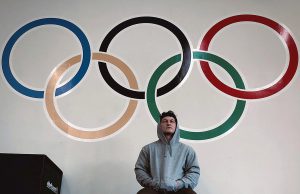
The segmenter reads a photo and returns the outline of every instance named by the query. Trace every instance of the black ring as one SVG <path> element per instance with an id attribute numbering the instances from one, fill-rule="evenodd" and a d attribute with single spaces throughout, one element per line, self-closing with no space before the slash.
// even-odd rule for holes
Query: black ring
<path id="1" fill-rule="evenodd" d="M 169 83 L 162 87 L 157 90 L 157 96 L 160 96 L 170 91 L 174 88 L 183 80 L 187 73 L 189 69 L 191 61 L 191 50 L 190 46 L 186 37 L 183 33 L 178 27 L 171 23 L 163 19 L 149 16 L 142 17 L 138 17 L 127 20 L 121 23 L 112 29 L 107 35 L 100 46 L 99 52 L 107 52 L 108 47 L 113 38 L 120 32 L 124 29 L 128 27 L 136 24 L 147 23 L 155 24 L 164 27 L 170 31 L 176 36 L 180 43 L 182 48 L 183 53 L 182 58 L 182 64 L 180 69 L 178 73 Z M 107 66 L 105 62 L 98 62 L 100 72 L 108 85 L 117 92 L 123 95 L 131 98 L 140 99 L 145 99 L 145 92 L 141 91 L 134 91 L 126 88 L 117 83 L 110 74 L 108 70 Z"/>

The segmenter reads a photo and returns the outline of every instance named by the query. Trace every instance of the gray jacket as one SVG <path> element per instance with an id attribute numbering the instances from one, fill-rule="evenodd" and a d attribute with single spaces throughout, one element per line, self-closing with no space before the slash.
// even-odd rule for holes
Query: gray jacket
<path id="1" fill-rule="evenodd" d="M 170 142 L 167 141 L 159 126 L 158 125 L 157 130 L 158 140 L 143 147 L 136 162 L 135 167 L 135 172 L 137 181 L 139 182 L 141 186 L 149 188 L 156 190 L 175 191 L 184 188 L 193 188 L 197 185 L 200 174 L 200 169 L 198 164 L 198 160 L 195 152 L 192 147 L 179 142 L 180 136 L 180 131 L 177 127 L 173 137 Z"/>

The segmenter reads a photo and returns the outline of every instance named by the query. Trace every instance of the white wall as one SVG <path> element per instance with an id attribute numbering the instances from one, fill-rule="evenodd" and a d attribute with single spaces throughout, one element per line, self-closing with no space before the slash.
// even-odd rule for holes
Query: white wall
<path id="1" fill-rule="evenodd" d="M 61 194 L 79 194 L 114 193 L 132 194 L 141 188 L 136 181 L 133 169 L 139 152 L 142 146 L 156 140 L 156 125 L 150 114 L 145 100 L 138 100 L 138 107 L 128 124 L 117 133 L 107 138 L 91 142 L 82 141 L 68 136 L 52 123 L 45 109 L 44 99 L 33 99 L 20 94 L 13 90 L 1 72 L 0 91 L 0 152 L 47 154 L 64 172 Z M 201 178 L 195 190 L 202 194 L 251 194 L 255 193 L 296 194 L 300 193 L 300 151 L 299 131 L 300 121 L 300 82 L 298 72 L 285 89 L 270 97 L 256 100 L 247 100 L 247 107 L 242 117 L 229 134 L 209 141 L 184 141 L 196 150 L 201 167 Z M 33 1 L 1 0 L 0 5 L 0 43 L 1 53 L 12 34 L 27 23 L 40 18 L 53 17 L 61 18 L 74 23 L 84 32 L 89 41 L 92 52 L 98 52 L 102 40 L 113 27 L 127 19 L 140 16 L 160 17 L 171 22 L 181 29 L 187 37 L 193 50 L 198 48 L 202 38 L 209 28 L 222 19 L 239 14 L 254 14 L 269 18 L 288 28 L 297 43 L 300 37 L 299 14 L 300 3 L 295 0 L 279 1 L 275 0 L 265 1 L 254 0 L 250 1 L 195 1 L 146 1 L 142 0 L 130 1 L 78 1 Z M 219 32 L 208 50 L 226 59 L 238 70 L 246 84 L 248 90 L 260 89 L 277 80 L 286 69 L 289 58 L 286 46 L 276 33 L 265 26 L 250 21 L 232 25 Z M 49 76 L 53 69 L 66 60 L 82 52 L 79 41 L 71 32 L 61 27 L 47 25 L 30 30 L 19 39 L 13 48 L 10 60 L 12 70 L 19 81 L 30 88 L 44 90 Z M 185 82 L 171 92 L 157 99 L 161 110 L 173 110 L 177 113 L 181 125 L 196 131 L 201 131 L 222 122 L 233 110 L 236 98 L 223 93 L 209 83 L 196 62 Z M 97 62 L 93 61 L 83 80 L 72 90 L 63 96 L 55 98 L 60 114 L 73 125 L 85 128 L 95 128 L 108 125 L 117 119 L 124 111 L 128 103 L 129 99 L 113 91 L 105 82 L 99 72 Z M 148 24 L 140 24 L 126 29 L 113 39 L 108 52 L 126 63 L 135 74 L 140 90 L 146 90 L 148 82 L 154 70 L 166 59 L 182 52 L 178 40 L 167 30 L 159 26 Z M 213 70 L 222 81 L 233 87 L 233 83 L 227 73 L 215 65 L 211 64 Z M 164 74 L 158 85 L 161 86 L 172 79 L 180 67 L 179 63 Z M 128 83 L 121 72 L 109 65 L 110 71 L 119 83 L 128 88 Z M 79 67 L 79 63 L 65 76 L 64 80 L 71 78 Z"/>

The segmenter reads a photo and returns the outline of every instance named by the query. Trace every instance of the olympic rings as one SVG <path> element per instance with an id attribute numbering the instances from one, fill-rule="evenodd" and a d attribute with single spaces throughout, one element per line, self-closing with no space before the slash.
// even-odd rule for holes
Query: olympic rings
<path id="1" fill-rule="evenodd" d="M 215 34 L 223 28 L 231 24 L 244 21 L 248 21 L 255 22 L 266 25 L 274 30 L 284 39 L 289 51 L 289 57 L 290 61 L 287 69 L 285 73 L 278 82 L 267 88 L 261 90 L 253 91 L 244 91 L 235 89 L 228 86 L 220 81 L 213 73 L 209 66 L 208 62 L 202 61 L 200 62 L 202 70 L 209 81 L 217 88 L 223 92 L 227 94 L 238 98 L 245 99 L 257 99 L 267 97 L 272 95 L 278 92 L 284 88 L 291 81 L 295 74 L 297 69 L 298 63 L 298 53 L 296 44 L 293 38 L 289 32 L 283 26 L 276 22 L 270 19 L 261 16 L 253 15 L 237 15 L 225 19 L 219 22 L 212 27 L 205 35 L 200 45 L 200 50 L 208 51 L 208 48 L 211 41 Z"/>
<path id="2" fill-rule="evenodd" d="M 58 128 L 62 130 L 67 134 L 77 138 L 86 139 L 97 139 L 106 137 L 114 133 L 123 127 L 129 120 L 132 116 L 137 106 L 137 101 L 131 99 L 125 112 L 122 117 L 121 117 L 113 124 L 105 128 L 94 131 L 84 131 L 77 128 L 71 126 L 61 118 L 56 110 L 53 99 L 53 95 L 56 85 L 60 78 L 66 70 L 72 66 L 80 61 L 82 55 L 78 55 L 73 57 L 65 62 L 56 69 L 50 76 L 49 82 L 48 82 L 46 90 L 45 101 L 46 109 L 52 121 Z M 138 89 L 138 85 L 133 72 L 129 69 L 127 65 L 120 60 L 108 54 L 102 53 L 92 53 L 92 60 L 100 60 L 108 62 L 115 65 L 117 67 L 124 73 L 129 82 L 130 87 L 134 89 Z"/>
<path id="3" fill-rule="evenodd" d="M 125 63 L 113 56 L 105 53 L 92 53 L 92 60 L 98 60 L 99 70 L 107 84 L 117 92 L 130 98 L 129 103 L 123 115 L 114 123 L 109 126 L 94 130 L 82 130 L 77 127 L 73 127 L 62 119 L 56 110 L 53 97 L 63 94 L 71 89 L 80 82 L 88 69 L 91 57 L 91 52 L 89 42 L 82 30 L 74 24 L 66 20 L 55 18 L 45 18 L 33 21 L 23 26 L 14 33 L 10 38 L 4 48 L 2 56 L 2 69 L 5 78 L 12 88 L 23 95 L 34 98 L 45 98 L 45 108 L 52 122 L 62 131 L 69 136 L 85 140 L 89 140 L 102 139 L 115 133 L 125 125 L 133 115 L 137 105 L 138 99 L 145 99 L 145 92 L 139 91 L 137 81 L 133 73 Z M 278 92 L 288 85 L 295 75 L 298 65 L 298 52 L 296 44 L 288 30 L 278 23 L 270 19 L 261 16 L 253 15 L 237 15 L 222 20 L 214 25 L 205 35 L 200 44 L 201 51 L 197 51 L 193 52 L 193 60 L 199 60 L 202 69 L 207 79 L 218 89 L 227 94 L 238 98 L 234 109 L 232 113 L 225 122 L 214 128 L 204 131 L 193 132 L 184 129 L 180 129 L 181 138 L 192 140 L 202 140 L 214 138 L 224 134 L 234 127 L 241 117 L 244 111 L 246 104 L 245 99 L 258 99 L 270 96 Z M 222 58 L 208 52 L 209 45 L 215 34 L 225 27 L 231 24 L 246 21 L 254 22 L 265 25 L 277 32 L 285 42 L 289 52 L 289 62 L 287 70 L 278 82 L 267 88 L 255 91 L 246 91 L 243 81 L 241 77 L 234 67 Z M 49 24 L 56 25 L 64 27 L 73 32 L 80 41 L 82 49 L 82 55 L 78 55 L 68 60 L 62 64 L 51 73 L 45 92 L 28 88 L 17 81 L 12 72 L 10 66 L 10 56 L 13 46 L 22 35 L 33 28 Z M 175 55 L 164 62 L 155 70 L 148 84 L 146 94 L 147 106 L 153 118 L 158 122 L 159 120 L 159 112 L 156 102 L 156 97 L 160 96 L 174 89 L 183 79 L 189 70 L 192 57 L 192 53 L 188 40 L 180 29 L 172 23 L 160 18 L 146 16 L 142 17 L 131 18 L 119 24 L 110 31 L 104 39 L 100 47 L 100 51 L 106 52 L 111 41 L 117 34 L 126 28 L 137 24 L 146 23 L 155 24 L 164 27 L 173 33 L 180 42 L 182 50 L 182 54 Z M 237 89 L 228 86 L 221 82 L 213 73 L 208 62 L 212 62 L 219 65 L 229 73 L 233 80 Z M 164 72 L 170 67 L 182 60 L 181 68 L 177 74 L 168 84 L 156 90 L 157 83 Z M 106 61 L 118 67 L 125 75 L 129 83 L 130 89 L 123 87 L 114 80 L 108 71 Z M 62 86 L 55 89 L 58 82 L 66 70 L 75 64 L 81 61 L 81 65 L 78 71 L 72 79 Z"/>
<path id="4" fill-rule="evenodd" d="M 81 44 L 83 52 L 83 56 L 81 66 L 75 76 L 68 82 L 64 85 L 60 87 L 56 90 L 56 96 L 60 95 L 68 91 L 78 84 L 85 74 L 88 68 L 90 61 L 90 46 L 88 40 L 83 32 L 74 24 L 66 20 L 61 19 L 57 18 L 46 18 L 42 19 L 36 20 L 25 25 L 15 32 L 11 37 L 7 43 L 4 49 L 2 57 L 2 69 L 5 77 L 8 82 L 15 90 L 24 95 L 34 98 L 44 98 L 44 91 L 41 91 L 30 89 L 18 82 L 12 73 L 10 67 L 10 54 L 13 47 L 17 40 L 25 33 L 31 29 L 40 26 L 50 24 L 58 25 L 67 28 L 75 34 L 79 40 Z"/>
<path id="5" fill-rule="evenodd" d="M 192 140 L 202 140 L 214 138 L 223 134 L 233 127 L 241 117 L 246 105 L 246 101 L 241 100 L 237 100 L 237 102 L 234 110 L 230 117 L 223 123 L 217 127 L 207 131 L 199 132 L 195 132 L 187 131 L 181 128 L 180 134 L 181 138 Z M 181 56 L 178 54 L 168 59 L 159 66 L 155 71 L 151 77 L 148 85 L 146 98 L 149 110 L 152 116 L 157 123 L 159 123 L 159 117 L 160 113 L 156 104 L 155 95 L 155 90 L 159 79 L 164 72 L 170 67 L 180 61 Z M 206 60 L 213 62 L 219 65 L 227 71 L 233 79 L 234 82 L 237 88 L 245 89 L 244 83 L 243 83 L 242 79 L 234 67 L 222 58 L 212 54 L 199 51 L 195 51 L 193 54 L 193 59 Z"/>
<path id="6" fill-rule="evenodd" d="M 178 39 L 181 45 L 183 53 L 182 65 L 178 73 L 169 83 L 162 87 L 158 89 L 157 95 L 160 96 L 170 91 L 178 85 L 183 79 L 186 75 L 189 69 L 191 60 L 191 49 L 187 39 L 183 33 L 178 27 L 171 23 L 167 21 L 160 18 L 152 17 L 138 17 L 127 20 L 121 23 L 112 29 L 107 35 L 104 39 L 100 47 L 99 51 L 106 52 L 110 43 L 115 36 L 124 29 L 128 27 L 136 24 L 145 23 L 149 23 L 159 25 L 166 28 L 174 34 Z M 110 74 L 105 63 L 99 61 L 99 69 L 104 79 L 109 86 L 117 92 L 123 95 L 131 98 L 140 99 L 145 99 L 145 92 L 137 91 L 130 90 L 125 88 L 116 82 Z"/>

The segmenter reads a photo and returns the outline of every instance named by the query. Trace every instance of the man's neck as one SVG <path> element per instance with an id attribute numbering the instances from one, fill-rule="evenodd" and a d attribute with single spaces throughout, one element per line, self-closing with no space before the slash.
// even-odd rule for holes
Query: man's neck
<path id="1" fill-rule="evenodd" d="M 174 135 L 166 134 L 165 135 L 166 139 L 169 143 L 170 142 L 173 136 Z"/>

